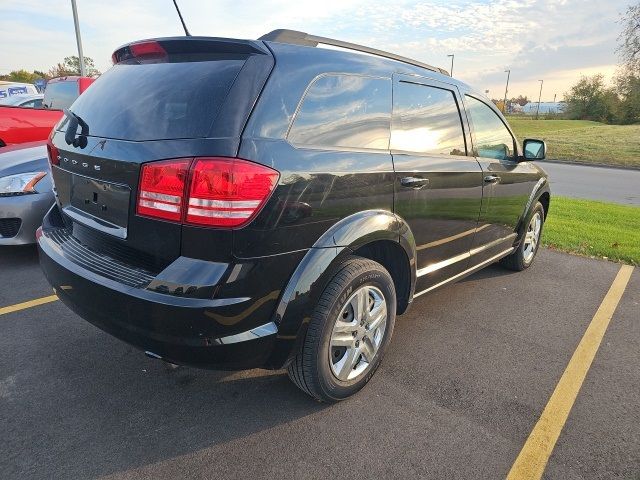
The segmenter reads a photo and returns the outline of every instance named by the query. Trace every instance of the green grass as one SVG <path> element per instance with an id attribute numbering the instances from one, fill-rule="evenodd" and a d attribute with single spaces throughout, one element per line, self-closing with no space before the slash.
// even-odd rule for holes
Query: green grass
<path id="1" fill-rule="evenodd" d="M 544 229 L 542 241 L 545 246 L 572 253 L 602 258 L 634 265 L 640 265 L 640 207 L 635 207 L 589 200 L 572 199 L 564 197 L 553 197 L 551 203 L 549 214 Z"/>
<path id="2" fill-rule="evenodd" d="M 541 138 L 547 142 L 547 158 L 560 160 L 608 164 L 612 165 L 640 167 L 640 125 L 608 125 L 596 122 L 577 120 L 539 120 L 511 116 L 507 119 L 521 142 L 525 138 Z"/>

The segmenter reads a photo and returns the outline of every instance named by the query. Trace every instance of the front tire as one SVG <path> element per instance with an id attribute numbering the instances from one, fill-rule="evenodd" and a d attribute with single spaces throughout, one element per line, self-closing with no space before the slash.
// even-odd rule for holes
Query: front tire
<path id="1" fill-rule="evenodd" d="M 536 202 L 535 206 L 527 220 L 527 225 L 524 237 L 515 251 L 511 254 L 503 258 L 500 262 L 505 268 L 516 271 L 521 271 L 529 267 L 533 262 L 539 248 L 545 216 L 544 207 L 540 202 Z"/>
<path id="2" fill-rule="evenodd" d="M 300 349 L 288 367 L 289 378 L 303 391 L 319 401 L 333 403 L 347 398 L 363 388 L 377 370 L 392 335 L 396 316 L 396 293 L 392 278 L 384 267 L 375 261 L 358 257 L 350 257 L 342 266 L 326 287 L 316 306 L 303 343 Z"/>

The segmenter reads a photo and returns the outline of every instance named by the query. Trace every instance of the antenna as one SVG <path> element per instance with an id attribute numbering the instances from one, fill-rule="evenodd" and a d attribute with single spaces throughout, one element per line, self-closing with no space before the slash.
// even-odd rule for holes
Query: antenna
<path id="1" fill-rule="evenodd" d="M 178 6 L 176 0 L 173 0 L 174 5 L 179 16 L 181 22 L 185 32 L 186 37 L 187 36 L 191 36 L 183 19 L 182 15 Z"/>

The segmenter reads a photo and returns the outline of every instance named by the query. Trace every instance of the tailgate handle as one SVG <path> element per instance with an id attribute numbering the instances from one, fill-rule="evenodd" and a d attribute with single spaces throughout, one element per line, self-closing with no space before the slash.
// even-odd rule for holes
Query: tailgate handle
<path id="1" fill-rule="evenodd" d="M 400 182 L 402 186 L 418 190 L 429 184 L 429 179 L 422 178 L 418 177 L 403 177 Z"/>

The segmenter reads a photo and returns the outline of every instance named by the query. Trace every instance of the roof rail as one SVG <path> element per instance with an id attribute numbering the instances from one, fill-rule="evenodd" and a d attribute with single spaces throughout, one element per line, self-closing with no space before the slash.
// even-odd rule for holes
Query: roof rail
<path id="1" fill-rule="evenodd" d="M 285 29 L 276 29 L 260 37 L 259 40 L 276 42 L 315 47 L 319 44 L 329 45 L 357 51 L 373 55 L 395 60 L 423 68 L 449 76 L 449 72 L 441 68 L 437 67 L 406 57 L 380 50 L 344 41 L 313 35 L 298 31 Z"/>

